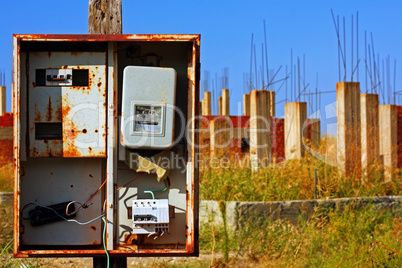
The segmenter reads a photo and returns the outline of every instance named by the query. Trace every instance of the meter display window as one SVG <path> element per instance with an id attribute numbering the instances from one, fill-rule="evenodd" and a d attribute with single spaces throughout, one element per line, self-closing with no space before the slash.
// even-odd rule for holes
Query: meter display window
<path id="1" fill-rule="evenodd" d="M 134 127 L 133 131 L 138 133 L 139 132 L 158 133 L 158 134 L 162 133 L 162 127 L 163 111 L 162 106 L 146 105 L 134 105 Z"/>

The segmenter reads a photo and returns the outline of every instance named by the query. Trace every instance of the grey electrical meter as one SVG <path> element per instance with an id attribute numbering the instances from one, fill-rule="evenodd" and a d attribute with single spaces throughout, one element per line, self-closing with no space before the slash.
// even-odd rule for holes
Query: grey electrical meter
<path id="1" fill-rule="evenodd" d="M 176 85 L 176 71 L 171 68 L 128 66 L 124 69 L 123 78 L 122 109 L 121 136 L 121 142 L 124 147 L 133 148 L 165 149 L 173 147 L 174 135 L 174 124 Z"/>

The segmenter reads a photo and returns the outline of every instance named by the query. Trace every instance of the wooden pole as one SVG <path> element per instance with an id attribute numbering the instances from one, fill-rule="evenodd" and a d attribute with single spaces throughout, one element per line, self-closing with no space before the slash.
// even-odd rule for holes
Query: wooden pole
<path id="1" fill-rule="evenodd" d="M 121 0 L 89 0 L 88 28 L 89 34 L 122 34 L 122 5 Z M 108 267 L 115 268 L 119 267 L 122 268 L 127 268 L 127 257 L 110 257 L 108 266 L 106 257 L 97 257 L 93 257 L 93 267 L 98 268 Z"/>
<path id="2" fill-rule="evenodd" d="M 89 0 L 89 5 L 88 28 L 89 34 L 122 34 L 122 4 L 121 0 Z"/>

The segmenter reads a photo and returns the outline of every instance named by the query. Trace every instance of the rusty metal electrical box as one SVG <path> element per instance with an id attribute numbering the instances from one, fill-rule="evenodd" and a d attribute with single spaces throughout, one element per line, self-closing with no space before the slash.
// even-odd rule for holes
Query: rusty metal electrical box
<path id="1" fill-rule="evenodd" d="M 198 184 L 196 119 L 198 112 L 200 35 L 14 35 L 14 72 L 13 92 L 14 138 L 14 256 L 19 257 L 104 256 L 106 251 L 112 256 L 198 256 Z"/>

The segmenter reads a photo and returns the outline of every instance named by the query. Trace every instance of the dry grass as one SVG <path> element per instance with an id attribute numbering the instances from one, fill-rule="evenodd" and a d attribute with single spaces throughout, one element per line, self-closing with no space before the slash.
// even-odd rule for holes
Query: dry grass
<path id="1" fill-rule="evenodd" d="M 246 201 L 272 201 L 295 200 L 309 200 L 314 198 L 314 170 L 317 170 L 317 198 L 334 198 L 349 197 L 402 195 L 402 179 L 400 170 L 396 170 L 391 181 L 385 181 L 382 165 L 374 161 L 362 172 L 357 170 L 349 174 L 343 174 L 332 164 L 336 159 L 336 137 L 325 137 L 322 141 L 321 146 L 316 151 L 315 156 L 307 152 L 303 159 L 287 161 L 261 169 L 257 173 L 253 173 L 248 165 L 240 166 L 238 161 L 226 160 L 221 156 L 221 161 L 226 163 L 223 168 L 216 168 L 209 166 L 204 166 L 200 173 L 200 199 L 205 200 Z M 317 158 L 317 153 L 321 154 L 321 158 Z"/>
<path id="2" fill-rule="evenodd" d="M 11 163 L 5 163 L 0 160 L 0 192 L 12 192 L 13 188 L 13 164 Z"/>

